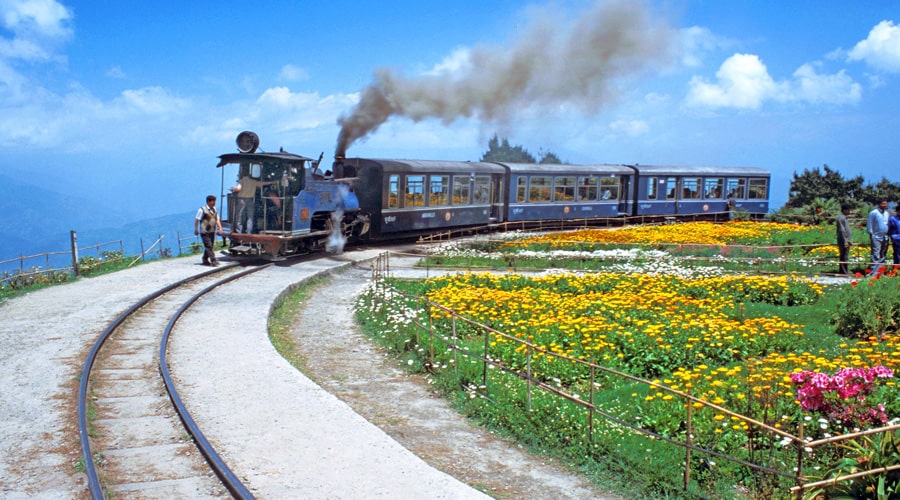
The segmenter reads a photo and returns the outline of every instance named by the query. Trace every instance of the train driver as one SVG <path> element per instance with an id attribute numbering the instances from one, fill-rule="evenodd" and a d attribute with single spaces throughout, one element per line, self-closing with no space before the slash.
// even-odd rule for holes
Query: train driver
<path id="1" fill-rule="evenodd" d="M 252 234 L 254 229 L 255 207 L 255 201 L 257 189 L 269 185 L 275 184 L 279 181 L 273 181 L 265 182 L 257 180 L 248 175 L 239 175 L 237 184 L 229 190 L 237 196 L 237 209 L 235 213 L 235 222 L 233 232 L 242 233 L 244 227 L 243 218 L 246 214 L 246 234 Z"/>

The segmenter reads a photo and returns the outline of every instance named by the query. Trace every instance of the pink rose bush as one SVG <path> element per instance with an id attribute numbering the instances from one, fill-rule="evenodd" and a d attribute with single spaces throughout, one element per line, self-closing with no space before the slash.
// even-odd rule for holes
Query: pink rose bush
<path id="1" fill-rule="evenodd" d="M 840 424 L 847 429 L 872 425 L 883 425 L 888 421 L 883 404 L 879 404 L 874 407 L 866 404 L 866 397 L 870 394 L 878 379 L 893 378 L 893 371 L 883 366 L 879 365 L 871 368 L 842 368 L 830 376 L 826 373 L 806 371 L 792 373 L 790 379 L 797 387 L 797 399 L 803 410 L 817 412 Z"/>

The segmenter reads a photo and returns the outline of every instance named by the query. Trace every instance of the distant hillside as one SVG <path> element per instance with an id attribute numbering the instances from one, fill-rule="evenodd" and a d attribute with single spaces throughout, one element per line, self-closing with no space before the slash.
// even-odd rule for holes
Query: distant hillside
<path id="1" fill-rule="evenodd" d="M 126 219 L 116 207 L 107 206 L 81 194 L 77 195 L 56 192 L 0 175 L 0 225 L 0 234 L 5 235 L 0 241 L 0 261 L 20 254 L 30 254 L 38 251 L 57 250 L 64 248 L 59 244 L 67 245 L 69 230 L 74 229 L 78 230 L 117 226 L 125 223 Z"/>
<path id="2" fill-rule="evenodd" d="M 81 249 L 99 244 L 122 241 L 125 253 L 129 255 L 138 255 L 143 249 L 147 251 L 162 234 L 162 248 L 169 250 L 170 255 L 175 256 L 179 254 L 178 236 L 187 239 L 182 242 L 183 252 L 196 239 L 193 235 L 193 222 L 194 212 L 164 216 L 130 223 L 114 227 L 87 229 L 76 229 L 77 243 Z M 61 229 L 55 234 L 45 234 L 42 239 L 31 239 L 27 241 L 10 239 L 2 241 L 0 245 L 0 261 L 16 258 L 20 255 L 32 255 L 53 252 L 70 252 L 70 228 Z M 51 267 L 69 266 L 70 256 L 54 256 L 51 260 Z M 33 266 L 48 267 L 44 259 L 32 259 L 23 263 L 26 269 Z M 104 246 L 99 251 L 117 251 L 121 247 L 117 244 Z M 98 250 L 82 250 L 80 256 L 98 256 Z M 14 269 L 18 264 L 12 263 L 0 267 L 0 271 Z M 154 255 L 159 255 L 160 244 L 153 248 Z"/>

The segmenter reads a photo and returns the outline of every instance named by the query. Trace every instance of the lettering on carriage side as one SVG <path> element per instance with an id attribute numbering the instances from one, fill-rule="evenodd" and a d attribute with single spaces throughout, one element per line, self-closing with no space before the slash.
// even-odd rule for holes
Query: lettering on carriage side
<path id="1" fill-rule="evenodd" d="M 524 209 L 520 208 L 513 208 L 512 211 L 513 214 L 522 214 L 524 211 Z"/>
<path id="2" fill-rule="evenodd" d="M 593 211 L 593 207 L 591 206 L 581 206 L 580 209 L 582 211 Z"/>
<path id="3" fill-rule="evenodd" d="M 433 212 L 426 212 L 421 214 L 421 218 L 426 219 L 431 218 L 435 218 L 435 215 L 437 215 Z"/>
<path id="4" fill-rule="evenodd" d="M 644 209 L 648 209 L 652 208 L 652 204 L 648 203 L 641 203 L 640 205 L 639 203 L 639 208 Z"/>
<path id="5" fill-rule="evenodd" d="M 396 216 L 386 216 L 384 219 L 384 223 L 391 223 L 396 221 Z"/>

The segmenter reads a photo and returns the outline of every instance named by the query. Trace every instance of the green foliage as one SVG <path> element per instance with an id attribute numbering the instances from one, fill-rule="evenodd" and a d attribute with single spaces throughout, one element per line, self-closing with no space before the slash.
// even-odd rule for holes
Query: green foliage
<path id="1" fill-rule="evenodd" d="M 896 271 L 892 270 L 880 277 L 852 282 L 841 289 L 840 297 L 834 317 L 835 330 L 838 334 L 846 337 L 862 339 L 880 336 L 887 332 L 896 331 L 900 322 L 900 279 L 896 275 Z"/>
<path id="2" fill-rule="evenodd" d="M 68 271 L 50 270 L 44 270 L 40 267 L 33 267 L 27 270 L 17 270 L 13 272 L 5 271 L 0 274 L 0 296 L 5 296 L 12 295 L 18 292 L 66 282 L 70 280 L 71 276 Z"/>
<path id="3" fill-rule="evenodd" d="M 488 149 L 482 156 L 480 161 L 491 162 L 528 163 L 553 164 L 562 164 L 563 162 L 557 155 L 549 151 L 540 150 L 539 155 L 541 159 L 539 161 L 530 153 L 520 145 L 511 146 L 506 137 L 501 139 L 496 134 L 489 140 Z"/>
<path id="4" fill-rule="evenodd" d="M 126 268 L 128 264 L 126 257 L 123 252 L 119 250 L 113 251 L 102 251 L 99 259 L 91 256 L 85 256 L 79 259 L 79 271 L 82 276 L 95 276 L 101 274 Z"/>
<path id="5" fill-rule="evenodd" d="M 873 470 L 900 464 L 900 442 L 893 431 L 841 441 L 838 446 L 844 450 L 836 460 L 828 466 L 820 479 L 831 479 L 868 470 Z M 865 498 L 884 500 L 894 499 L 900 496 L 900 471 L 894 470 L 886 473 L 865 476 L 849 481 L 844 481 L 834 485 L 808 489 L 804 493 L 804 499 L 813 500 L 821 498 L 846 498 L 850 499 Z"/>
<path id="6" fill-rule="evenodd" d="M 798 208 L 811 204 L 817 199 L 838 199 L 842 200 L 861 199 L 863 178 L 860 176 L 846 181 L 839 172 L 831 169 L 827 164 L 823 166 L 824 174 L 817 168 L 812 170 L 806 169 L 799 176 L 795 171 L 790 185 L 789 198 L 785 207 Z"/>
<path id="7" fill-rule="evenodd" d="M 811 170 L 805 169 L 801 175 L 795 172 L 790 185 L 789 198 L 784 209 L 799 209 L 810 206 L 814 209 L 816 200 L 836 200 L 837 204 L 848 202 L 858 207 L 876 204 L 879 199 L 884 198 L 895 201 L 900 195 L 900 185 L 891 182 L 883 177 L 875 184 L 864 185 L 864 180 L 861 175 L 847 180 L 836 170 L 832 170 L 828 165 L 823 165 L 824 174 L 817 168 Z M 785 216 L 789 215 L 789 210 L 780 215 Z"/>

